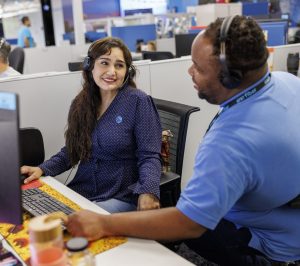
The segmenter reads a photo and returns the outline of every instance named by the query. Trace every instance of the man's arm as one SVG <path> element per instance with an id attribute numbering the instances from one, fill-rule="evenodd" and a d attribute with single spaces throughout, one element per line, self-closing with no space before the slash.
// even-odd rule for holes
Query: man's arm
<path id="1" fill-rule="evenodd" d="M 30 45 L 28 37 L 25 36 L 24 39 L 24 47 L 28 48 L 29 46 L 30 48 Z"/>
<path id="2" fill-rule="evenodd" d="M 106 236 L 125 236 L 158 240 L 174 240 L 200 237 L 207 229 L 196 223 L 183 214 L 177 209 L 177 208 L 174 207 L 157 210 L 153 210 L 138 212 L 116 213 L 118 214 L 104 215 L 85 210 L 70 215 L 66 224 L 68 229 L 73 236 L 82 236 L 86 237 L 90 240 L 94 240 Z"/>

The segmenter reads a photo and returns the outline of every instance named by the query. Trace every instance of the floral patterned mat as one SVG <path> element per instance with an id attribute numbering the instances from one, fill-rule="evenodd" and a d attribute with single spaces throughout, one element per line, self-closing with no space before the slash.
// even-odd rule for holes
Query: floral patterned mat
<path id="1" fill-rule="evenodd" d="M 24 212 L 23 217 L 23 224 L 19 226 L 11 225 L 13 224 L 0 223 L 0 233 L 7 241 L 26 264 L 30 265 L 29 237 L 28 232 L 28 224 L 31 217 L 28 213 Z M 123 237 L 109 237 L 94 241 L 89 243 L 89 249 L 91 253 L 95 255 L 98 254 L 127 242 L 127 238 Z M 39 181 L 40 183 L 38 187 L 49 194 L 65 204 L 71 208 L 79 211 L 80 207 L 69 199 L 64 196 L 50 186 L 46 184 Z M 65 242 L 72 237 L 66 232 L 64 232 L 64 240 Z"/>

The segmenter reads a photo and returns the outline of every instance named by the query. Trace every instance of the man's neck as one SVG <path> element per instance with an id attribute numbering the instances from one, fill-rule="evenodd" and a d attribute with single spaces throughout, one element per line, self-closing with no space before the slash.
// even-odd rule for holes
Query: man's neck
<path id="1" fill-rule="evenodd" d="M 266 63 L 263 67 L 258 70 L 252 71 L 248 71 L 243 78 L 243 80 L 241 84 L 236 88 L 231 90 L 228 90 L 226 97 L 223 102 L 224 102 L 241 92 L 245 90 L 255 83 L 259 80 L 263 78 L 266 74 L 268 70 L 268 67 Z"/>

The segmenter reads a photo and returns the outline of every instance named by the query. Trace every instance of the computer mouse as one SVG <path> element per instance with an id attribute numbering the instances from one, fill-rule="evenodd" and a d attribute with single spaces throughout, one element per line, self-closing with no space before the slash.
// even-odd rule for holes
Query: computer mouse
<path id="1" fill-rule="evenodd" d="M 27 177 L 28 179 L 28 175 L 26 174 L 22 174 L 20 175 L 21 183 L 22 184 L 26 184 L 24 182 Z"/>

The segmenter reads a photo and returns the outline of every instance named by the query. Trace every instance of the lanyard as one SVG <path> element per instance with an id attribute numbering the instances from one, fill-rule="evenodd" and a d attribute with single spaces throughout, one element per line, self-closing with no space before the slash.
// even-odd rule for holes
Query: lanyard
<path id="1" fill-rule="evenodd" d="M 260 90 L 266 85 L 270 82 L 271 78 L 270 79 L 271 75 L 270 72 L 261 82 L 252 88 L 246 91 L 241 95 L 225 104 L 221 110 L 217 113 L 210 123 L 207 130 L 205 134 L 208 132 L 214 123 L 221 114 L 222 113 L 236 104 L 237 104 L 244 101 L 256 93 Z"/>

